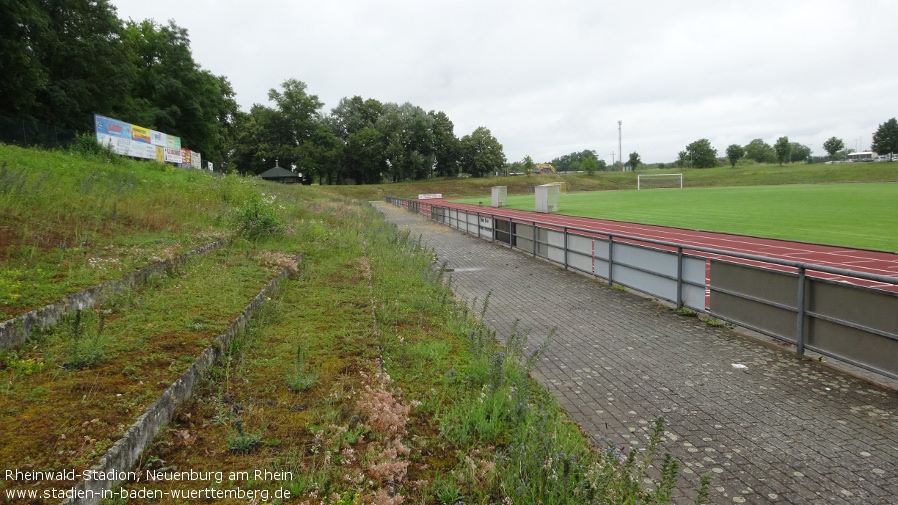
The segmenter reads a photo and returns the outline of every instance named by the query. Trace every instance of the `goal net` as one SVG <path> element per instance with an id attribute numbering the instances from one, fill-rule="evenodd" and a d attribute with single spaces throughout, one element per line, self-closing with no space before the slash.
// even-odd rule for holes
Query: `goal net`
<path id="1" fill-rule="evenodd" d="M 683 189 L 683 183 L 682 174 L 639 174 L 637 177 L 637 189 L 674 188 Z"/>

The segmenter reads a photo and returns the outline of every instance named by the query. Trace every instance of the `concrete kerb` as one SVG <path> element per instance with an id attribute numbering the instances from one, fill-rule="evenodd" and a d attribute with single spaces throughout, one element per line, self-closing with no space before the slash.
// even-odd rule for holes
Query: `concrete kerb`
<path id="1" fill-rule="evenodd" d="M 223 356 L 236 335 L 242 330 L 255 313 L 291 272 L 285 266 L 279 274 L 266 284 L 231 324 L 226 332 L 219 336 L 206 348 L 192 365 L 162 393 L 124 434 L 100 459 L 99 463 L 91 468 L 92 471 L 113 475 L 121 474 L 132 469 L 162 427 L 170 421 L 176 409 L 180 406 L 192 395 L 194 388 L 209 368 Z M 104 480 L 81 480 L 73 489 L 73 497 L 64 501 L 62 505 L 90 505 L 102 503 L 101 494 L 122 481 Z M 302 255 L 297 258 L 297 263 L 301 263 Z"/>
<path id="2" fill-rule="evenodd" d="M 56 302 L 0 323 L 0 349 L 10 348 L 24 343 L 35 329 L 47 328 L 57 323 L 62 317 L 71 312 L 92 307 L 111 294 L 119 293 L 144 285 L 152 275 L 167 272 L 193 256 L 205 254 L 220 247 L 226 242 L 219 240 L 187 252 L 169 260 L 163 260 L 139 269 L 116 281 L 109 281 L 62 298 Z"/>

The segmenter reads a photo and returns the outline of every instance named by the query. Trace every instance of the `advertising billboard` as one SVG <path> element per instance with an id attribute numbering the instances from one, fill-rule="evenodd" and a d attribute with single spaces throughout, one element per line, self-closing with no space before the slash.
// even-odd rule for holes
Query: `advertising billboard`
<path id="1" fill-rule="evenodd" d="M 97 141 L 102 145 L 106 146 L 118 154 L 138 158 L 174 163 L 186 168 L 192 167 L 201 168 L 201 154 L 182 148 L 180 137 L 170 135 L 147 128 L 99 115 L 95 115 L 95 128 Z"/>

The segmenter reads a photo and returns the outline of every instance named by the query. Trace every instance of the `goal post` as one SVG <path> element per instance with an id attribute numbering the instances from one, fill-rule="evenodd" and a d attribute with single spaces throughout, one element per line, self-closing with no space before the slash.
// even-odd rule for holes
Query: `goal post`
<path id="1" fill-rule="evenodd" d="M 683 182 L 682 173 L 677 174 L 641 174 L 637 175 L 637 189 L 672 188 L 683 189 Z"/>

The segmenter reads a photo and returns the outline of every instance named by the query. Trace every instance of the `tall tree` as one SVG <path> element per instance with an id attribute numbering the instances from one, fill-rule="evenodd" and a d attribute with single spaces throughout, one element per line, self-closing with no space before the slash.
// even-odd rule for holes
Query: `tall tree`
<path id="1" fill-rule="evenodd" d="M 317 176 L 321 184 L 335 184 L 339 183 L 341 165 L 340 164 L 345 144 L 322 123 L 317 123 L 296 150 L 297 170 L 302 173 L 304 179 Z"/>
<path id="2" fill-rule="evenodd" d="M 893 118 L 878 126 L 877 130 L 873 135 L 872 149 L 879 154 L 890 153 L 890 162 L 898 153 L 898 120 Z"/>
<path id="3" fill-rule="evenodd" d="M 502 167 L 506 161 L 502 146 L 487 128 L 480 126 L 469 135 L 464 136 L 461 140 L 462 166 L 465 171 L 476 177 L 482 177 Z"/>
<path id="4" fill-rule="evenodd" d="M 47 87 L 47 71 L 43 66 L 38 53 L 40 39 L 47 34 L 49 21 L 45 12 L 38 1 L 0 0 L 0 39 L 0 93 L 0 114 L 20 118 L 33 118 L 37 102 L 37 91 Z"/>
<path id="5" fill-rule="evenodd" d="M 734 168 L 736 163 L 745 155 L 745 149 L 741 146 L 737 144 L 733 144 L 728 146 L 726 150 L 727 157 L 730 163 L 732 168 Z"/>
<path id="6" fill-rule="evenodd" d="M 812 151 L 810 147 L 806 145 L 796 142 L 790 142 L 790 159 L 795 162 L 800 161 L 798 160 L 808 161 L 810 157 Z"/>
<path id="7" fill-rule="evenodd" d="M 271 88 L 268 93 L 268 97 L 275 105 L 278 111 L 286 122 L 293 136 L 292 143 L 297 147 L 311 138 L 318 130 L 319 120 L 321 119 L 320 112 L 323 104 L 316 95 L 307 94 L 307 85 L 301 81 L 292 78 L 282 82 L 282 92 Z"/>
<path id="8" fill-rule="evenodd" d="M 351 98 L 342 98 L 336 107 L 332 109 L 330 115 L 324 120 L 334 135 L 345 140 L 352 134 L 360 131 L 364 128 L 374 126 L 383 111 L 383 104 L 374 99 L 364 99 L 358 95 Z"/>
<path id="9" fill-rule="evenodd" d="M 689 144 L 686 148 L 686 156 L 689 161 L 689 165 L 695 168 L 709 168 L 717 166 L 717 150 L 711 147 L 709 140 L 705 139 L 701 139 Z"/>
<path id="10" fill-rule="evenodd" d="M 437 112 L 431 111 L 427 114 L 432 117 L 432 127 L 433 149 L 436 175 L 445 177 L 454 176 L 458 173 L 459 168 L 460 146 L 459 140 L 454 133 L 454 126 L 452 122 L 444 112 Z"/>
<path id="11" fill-rule="evenodd" d="M 583 170 L 590 176 L 594 175 L 599 168 L 599 164 L 597 160 L 593 157 L 589 157 L 584 159 L 581 163 L 581 169 Z"/>
<path id="12" fill-rule="evenodd" d="M 784 136 L 777 139 L 777 141 L 774 146 L 775 153 L 778 161 L 780 165 L 788 161 L 792 162 L 791 161 L 791 146 L 787 136 Z"/>
<path id="13" fill-rule="evenodd" d="M 388 167 L 385 162 L 383 137 L 379 131 L 372 126 L 367 126 L 356 132 L 349 135 L 344 150 L 344 167 L 348 168 L 344 175 L 344 182 L 350 182 L 345 179 L 350 179 L 359 184 L 381 183 L 384 176 L 388 171 Z"/>
<path id="14" fill-rule="evenodd" d="M 845 148 L 844 143 L 842 140 L 834 136 L 824 142 L 823 145 L 824 150 L 829 154 L 831 161 L 832 161 L 836 154 L 840 151 Z"/>
<path id="15" fill-rule="evenodd" d="M 22 28 L 28 37 L 27 48 L 23 54 L 29 60 L 33 57 L 41 68 L 38 72 L 26 65 L 25 69 L 32 77 L 37 76 L 31 112 L 26 114 L 41 121 L 74 129 L 92 130 L 94 113 L 117 115 L 127 101 L 131 82 L 134 78 L 134 69 L 125 56 L 122 45 L 122 27 L 114 9 L 107 0 L 84 1 L 72 0 L 38 1 L 27 0 L 26 15 L 34 14 L 34 4 L 39 14 L 30 18 L 33 25 Z"/>
<path id="16" fill-rule="evenodd" d="M 188 32 L 171 21 L 165 26 L 149 20 L 138 22 L 130 21 L 125 24 L 123 36 L 126 51 L 135 70 L 135 78 L 122 119 L 135 124 L 182 137 L 182 145 L 203 154 L 204 158 L 213 161 L 222 160 L 230 148 L 237 108 L 234 91 L 227 79 L 202 69 L 193 59 Z"/>
<path id="17" fill-rule="evenodd" d="M 552 159 L 551 164 L 560 172 L 576 171 L 583 169 L 582 163 L 585 159 L 590 157 L 598 159 L 596 151 L 587 149 L 579 152 L 574 152 Z"/>
<path id="18" fill-rule="evenodd" d="M 682 168 L 686 168 L 690 166 L 690 161 L 688 152 L 684 150 L 679 152 L 676 162 L 677 167 Z"/>
<path id="19" fill-rule="evenodd" d="M 521 167 L 525 174 L 532 174 L 535 168 L 535 164 L 531 156 L 526 155 L 521 162 Z"/>
<path id="20" fill-rule="evenodd" d="M 641 164 L 641 160 L 639 155 L 636 151 L 630 154 L 627 164 L 632 172 Z"/>
<path id="21" fill-rule="evenodd" d="M 424 112 L 421 108 L 408 103 L 401 104 L 387 103 L 384 107 L 384 112 L 378 119 L 376 127 L 383 137 L 385 145 L 385 159 L 392 181 L 397 182 L 410 179 L 422 179 L 431 176 L 434 165 L 433 117 Z"/>
<path id="22" fill-rule="evenodd" d="M 759 163 L 773 163 L 776 159 L 775 152 L 772 147 L 761 139 L 755 139 L 745 146 L 746 155 L 745 156 Z"/>

